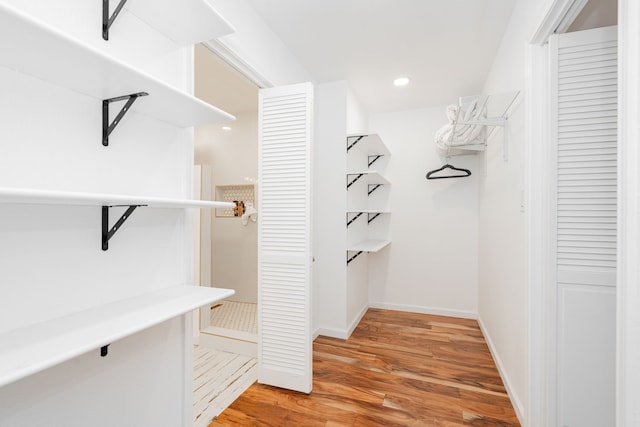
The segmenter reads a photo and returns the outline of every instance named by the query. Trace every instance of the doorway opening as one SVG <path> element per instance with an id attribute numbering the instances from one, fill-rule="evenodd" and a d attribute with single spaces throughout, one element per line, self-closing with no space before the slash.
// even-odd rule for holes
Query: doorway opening
<path id="1" fill-rule="evenodd" d="M 236 120 L 231 123 L 195 127 L 194 161 L 195 167 L 194 188 L 201 199 L 235 202 L 237 208 L 202 211 L 196 225 L 196 257 L 195 275 L 200 286 L 234 289 L 235 295 L 212 306 L 202 308 L 194 327 L 197 346 L 194 352 L 194 413 L 196 426 L 205 426 L 257 379 L 257 257 L 258 241 L 256 201 L 258 170 L 258 85 L 233 68 L 205 44 L 198 44 L 194 50 L 195 96 L 235 116 Z"/>

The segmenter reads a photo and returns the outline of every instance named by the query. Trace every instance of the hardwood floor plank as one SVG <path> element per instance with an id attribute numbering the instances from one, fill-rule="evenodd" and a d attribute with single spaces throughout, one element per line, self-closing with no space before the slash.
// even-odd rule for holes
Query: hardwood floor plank
<path id="1" fill-rule="evenodd" d="M 519 426 L 518 420 L 479 327 L 474 320 L 374 309 L 369 309 L 348 341 L 318 336 L 313 345 L 314 390 L 308 395 L 257 384 L 252 386 L 213 422 L 209 426 L 241 425 L 246 426 L 315 426 L 332 427 L 413 426 L 436 427 L 489 426 Z"/>

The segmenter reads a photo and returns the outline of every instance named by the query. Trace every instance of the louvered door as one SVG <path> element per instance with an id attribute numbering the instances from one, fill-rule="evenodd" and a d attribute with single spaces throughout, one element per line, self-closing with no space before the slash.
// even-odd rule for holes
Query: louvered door
<path id="1" fill-rule="evenodd" d="M 617 53 L 616 28 L 605 28 L 553 36 L 550 40 L 553 142 L 557 145 L 556 243 L 557 335 L 557 425 L 569 427 L 598 427 L 615 425 L 615 320 L 617 181 Z"/>
<path id="2" fill-rule="evenodd" d="M 258 347 L 258 382 L 308 393 L 312 387 L 312 352 L 310 286 L 311 278 L 310 203 L 312 99 L 312 84 L 300 84 L 261 90 L 259 102 L 259 154 L 258 223 L 259 228 L 258 281 L 259 340 Z"/>

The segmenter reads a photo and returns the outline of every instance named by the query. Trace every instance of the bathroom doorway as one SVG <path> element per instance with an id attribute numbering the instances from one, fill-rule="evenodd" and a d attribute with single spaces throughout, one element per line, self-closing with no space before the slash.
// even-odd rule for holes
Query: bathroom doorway
<path id="1" fill-rule="evenodd" d="M 237 208 L 202 211 L 196 225 L 196 276 L 198 285 L 233 289 L 236 293 L 230 298 L 201 309 L 193 326 L 196 345 L 194 363 L 194 410 L 196 426 L 204 426 L 257 379 L 257 262 L 258 232 L 255 202 L 258 168 L 258 86 L 228 64 L 204 44 L 195 45 L 195 83 L 194 92 L 195 96 L 236 116 L 236 121 L 229 123 L 195 127 L 194 143 L 195 182 L 196 198 L 234 202 Z"/>

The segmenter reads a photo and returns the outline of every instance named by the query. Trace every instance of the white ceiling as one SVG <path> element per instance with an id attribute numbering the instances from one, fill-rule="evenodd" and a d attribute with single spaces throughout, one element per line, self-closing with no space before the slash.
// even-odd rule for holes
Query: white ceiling
<path id="1" fill-rule="evenodd" d="M 456 102 L 459 96 L 473 95 L 480 92 L 502 38 L 515 1 L 511 0 L 246 0 L 315 78 L 318 83 L 345 80 L 366 109 L 370 112 L 392 111 L 442 105 Z M 397 88 L 391 83 L 397 76 L 408 76 L 412 81 L 407 87 Z"/>
<path id="2" fill-rule="evenodd" d="M 481 91 L 511 13 L 515 0 L 246 0 L 250 4 L 315 78 L 317 83 L 345 80 L 368 112 L 383 112 L 445 105 L 456 102 L 458 97 L 477 94 Z M 232 114 L 236 114 L 257 109 L 257 88 L 201 45 L 196 48 L 196 95 Z M 393 86 L 392 81 L 399 76 L 407 76 L 412 80 L 408 86 L 400 88 Z"/>

